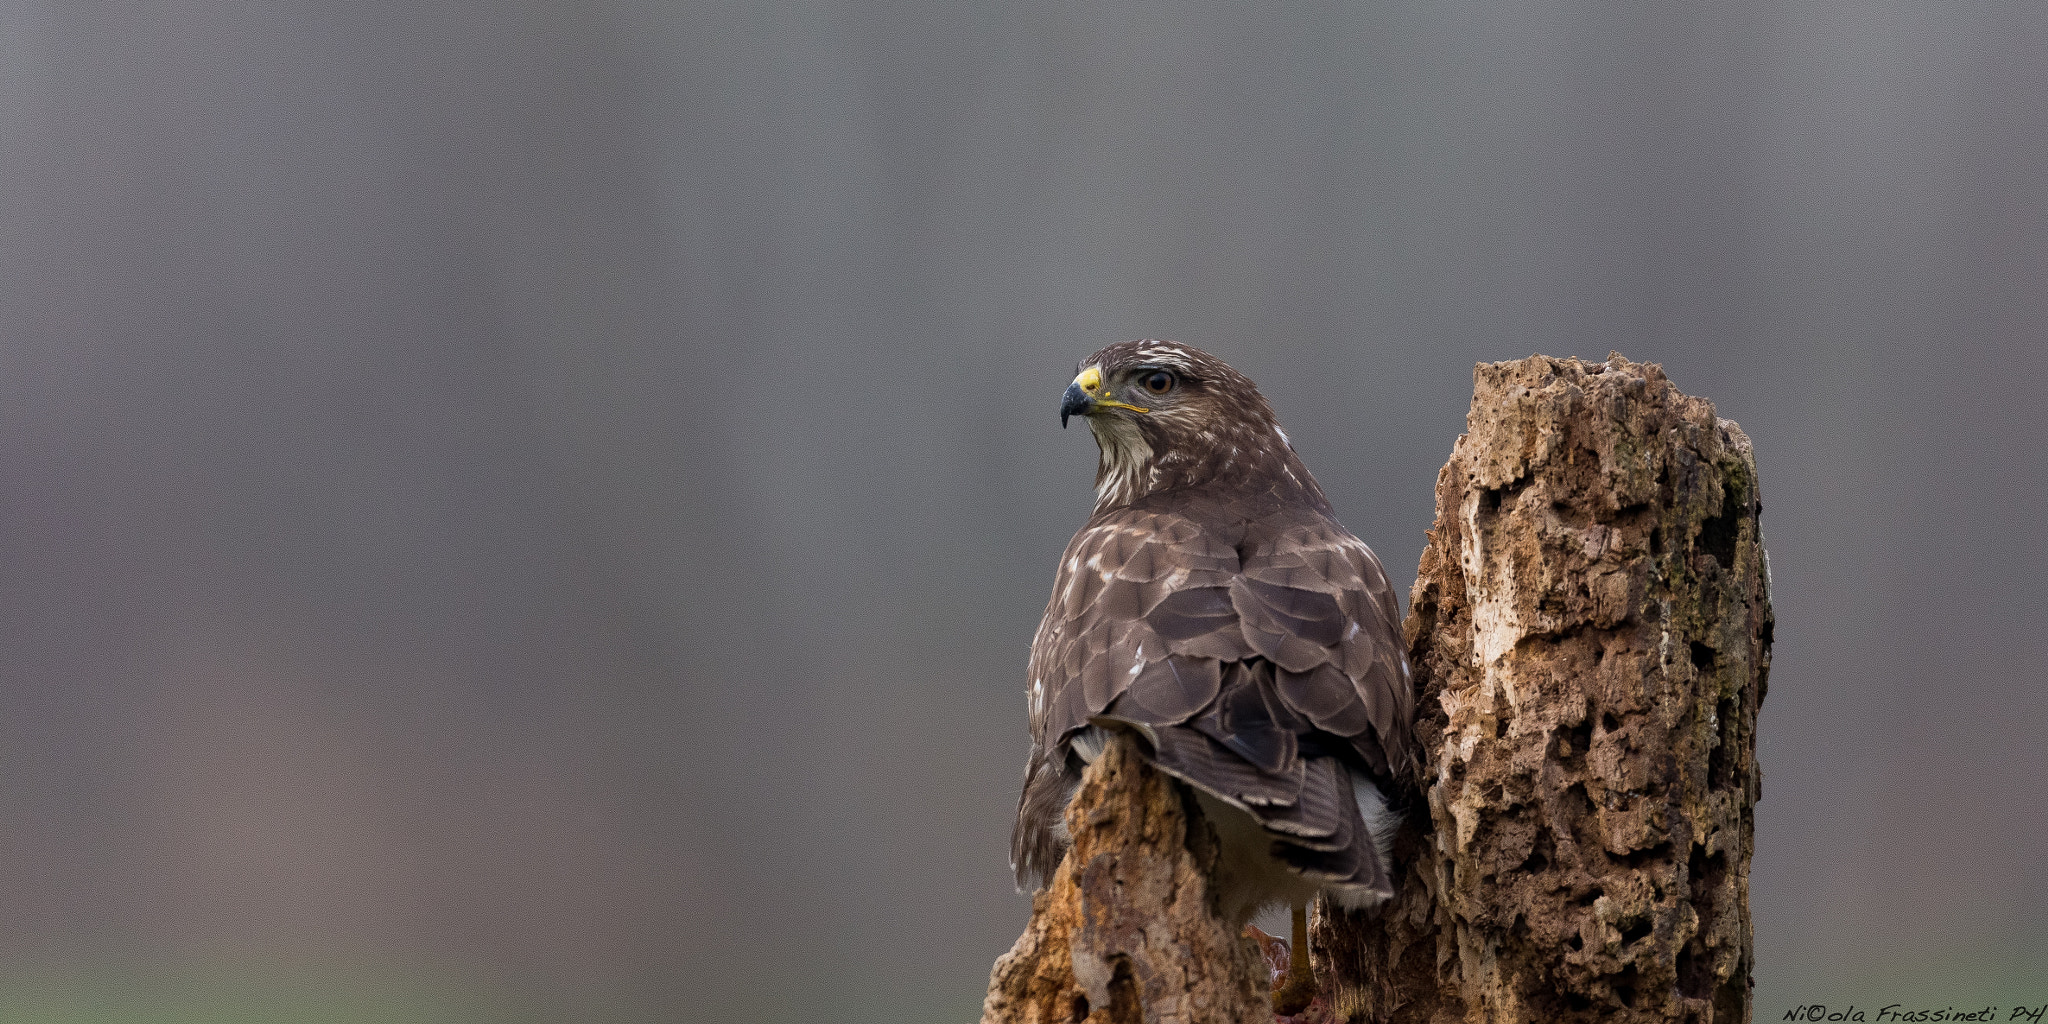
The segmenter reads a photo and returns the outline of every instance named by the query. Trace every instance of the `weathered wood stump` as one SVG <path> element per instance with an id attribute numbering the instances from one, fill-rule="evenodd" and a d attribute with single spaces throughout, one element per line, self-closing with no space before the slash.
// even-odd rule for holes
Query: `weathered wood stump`
<path id="1" fill-rule="evenodd" d="M 983 1024 L 1229 1024 L 1271 1020 L 1267 968 L 1257 948 L 1217 916 L 1209 885 L 1217 850 L 1213 834 L 1182 786 L 1150 767 L 1129 738 L 1117 735 L 1088 771 L 1065 816 L 1073 843 L 1048 887 L 1035 896 L 1030 925 L 1011 950 L 995 963 L 984 1007 Z"/>
<path id="2" fill-rule="evenodd" d="M 1748 439 L 1705 400 L 1680 394 L 1658 367 L 1613 356 L 1605 364 L 1539 357 L 1477 367 L 1468 428 L 1437 480 L 1437 512 L 1404 625 L 1419 694 L 1422 793 L 1399 857 L 1407 868 L 1404 889 L 1380 915 L 1320 915 L 1312 938 L 1339 1011 L 1358 1021 L 1749 1021 L 1752 952 L 1747 890 L 1761 775 L 1755 760 L 1755 724 L 1768 673 L 1772 628 L 1756 471 Z"/>

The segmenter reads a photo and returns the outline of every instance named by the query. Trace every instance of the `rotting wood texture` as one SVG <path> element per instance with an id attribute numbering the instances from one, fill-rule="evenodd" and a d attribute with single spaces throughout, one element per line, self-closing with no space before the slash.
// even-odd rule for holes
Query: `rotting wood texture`
<path id="1" fill-rule="evenodd" d="M 1216 848 L 1213 834 L 1182 786 L 1148 766 L 1132 740 L 1118 734 L 1087 772 L 1065 815 L 1073 843 L 1048 887 L 1035 896 L 1031 921 L 1012 949 L 995 963 L 984 1005 L 983 1024 L 1224 1024 L 1271 1020 L 1266 967 L 1257 948 L 1218 918 L 1209 889 Z"/>
<path id="2" fill-rule="evenodd" d="M 1636 1021 L 1749 1022 L 1752 948 L 1747 896 L 1760 772 L 1755 760 L 1755 722 L 1766 688 L 1773 628 L 1754 459 L 1748 438 L 1706 400 L 1680 394 L 1657 365 L 1633 363 L 1616 354 L 1603 364 L 1541 357 L 1477 367 L 1468 428 L 1437 480 L 1436 513 L 1404 628 L 1419 695 L 1420 791 L 1398 858 L 1406 867 L 1403 890 L 1380 915 L 1320 914 L 1311 939 L 1339 1014 L 1360 1021 Z"/>

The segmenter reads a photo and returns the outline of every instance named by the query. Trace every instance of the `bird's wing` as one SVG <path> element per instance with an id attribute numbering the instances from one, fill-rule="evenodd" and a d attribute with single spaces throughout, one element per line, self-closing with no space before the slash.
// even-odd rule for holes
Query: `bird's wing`
<path id="1" fill-rule="evenodd" d="M 1096 521 L 1076 535 L 1063 555 L 1052 594 L 1033 645 L 1029 668 L 1033 737 L 1044 748 L 1057 746 L 1127 693 L 1147 708 L 1149 722 L 1181 723 L 1214 700 L 1220 680 L 1219 663 L 1252 656 L 1227 592 L 1239 572 L 1240 558 L 1229 537 L 1182 514 L 1127 508 Z"/>
<path id="2" fill-rule="evenodd" d="M 1275 687 L 1284 704 L 1325 733 L 1346 738 L 1369 769 L 1384 778 L 1405 773 L 1413 749 L 1413 698 L 1394 593 L 1375 554 L 1361 541 L 1319 511 L 1297 510 L 1262 519 L 1248 528 L 1241 576 L 1232 587 L 1232 600 L 1248 642 L 1275 665 Z"/>
<path id="3" fill-rule="evenodd" d="M 1251 656 L 1227 597 L 1227 586 L 1238 574 L 1240 559 L 1228 536 L 1185 514 L 1127 507 L 1090 521 L 1070 542 L 1062 556 L 1052 593 L 1031 648 L 1026 680 L 1032 744 L 1012 842 L 1012 862 L 1021 883 L 1049 878 L 1066 844 L 1061 813 L 1077 779 L 1069 765 L 1067 742 L 1119 698 L 1136 692 L 1131 708 L 1160 723 L 1184 721 L 1214 701 L 1221 684 L 1221 664 Z"/>
<path id="4" fill-rule="evenodd" d="M 1303 749 L 1347 741 L 1367 768 L 1382 775 L 1406 752 L 1412 711 L 1391 589 L 1368 548 L 1315 510 L 1291 510 L 1244 525 L 1195 505 L 1170 511 L 1132 505 L 1101 517 L 1077 534 L 1066 550 L 1031 655 L 1028 673 L 1033 745 L 1012 852 L 1021 877 L 1045 877 L 1057 860 L 1059 816 L 1068 788 L 1066 744 L 1091 722 L 1122 721 L 1145 733 L 1160 768 L 1254 814 L 1269 828 L 1313 847 L 1352 846 L 1364 827 L 1342 779 L 1310 766 Z M 1363 864 L 1333 865 L 1317 873 L 1338 877 L 1370 873 Z"/>

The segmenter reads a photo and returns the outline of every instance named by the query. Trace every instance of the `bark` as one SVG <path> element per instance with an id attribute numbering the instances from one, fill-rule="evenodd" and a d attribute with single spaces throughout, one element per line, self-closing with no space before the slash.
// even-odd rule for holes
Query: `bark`
<path id="1" fill-rule="evenodd" d="M 1768 673 L 1772 629 L 1756 472 L 1748 439 L 1705 400 L 1680 394 L 1656 366 L 1613 357 L 1602 365 L 1541 357 L 1477 367 L 1468 428 L 1437 480 L 1437 513 L 1404 626 L 1418 689 L 1421 791 L 1396 857 L 1406 868 L 1402 891 L 1379 915 L 1319 914 L 1312 939 L 1339 1015 L 1373 1021 L 1749 1021 L 1752 951 L 1747 892 L 1759 779 L 1753 732 Z"/>
<path id="2" fill-rule="evenodd" d="M 1035 896 L 1031 921 L 1017 943 L 993 967 L 982 1024 L 1211 1024 L 1270 1020 L 1266 966 L 1259 949 L 1218 918 L 1209 888 L 1217 844 L 1184 787 L 1149 766 L 1129 738 L 1117 735 L 1089 770 L 1065 817 L 1074 842 L 1048 887 Z"/>

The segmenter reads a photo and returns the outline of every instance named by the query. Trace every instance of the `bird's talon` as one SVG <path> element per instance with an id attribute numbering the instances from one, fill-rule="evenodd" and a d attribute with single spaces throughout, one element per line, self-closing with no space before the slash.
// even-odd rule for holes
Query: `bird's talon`
<path id="1" fill-rule="evenodd" d="M 1317 988 L 1308 951 L 1307 916 L 1305 907 L 1296 906 L 1291 911 L 1292 939 L 1289 950 L 1289 965 L 1284 979 L 1272 992 L 1272 1003 L 1275 1014 L 1282 1016 L 1293 1016 L 1308 1008 L 1317 993 Z"/>
<path id="2" fill-rule="evenodd" d="M 1271 1000 L 1274 1013 L 1280 1016 L 1293 1016 L 1307 1009 L 1316 995 L 1316 986 L 1312 975 L 1302 976 L 1290 973 L 1286 981 L 1272 992 Z"/>

